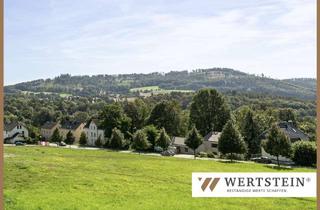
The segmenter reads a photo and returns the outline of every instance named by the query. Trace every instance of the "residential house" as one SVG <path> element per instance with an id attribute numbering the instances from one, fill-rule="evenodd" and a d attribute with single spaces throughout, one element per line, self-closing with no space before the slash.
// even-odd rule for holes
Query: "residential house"
<path id="1" fill-rule="evenodd" d="M 188 147 L 185 143 L 185 139 L 187 138 L 183 137 L 173 137 L 172 142 L 173 146 L 177 148 L 176 149 L 175 153 L 178 154 L 193 154 L 193 150 Z"/>
<path id="2" fill-rule="evenodd" d="M 84 126 L 85 124 L 81 122 L 75 121 L 66 121 L 62 123 L 61 122 L 61 126 L 59 130 L 61 136 L 65 139 L 68 132 L 71 131 L 71 132 L 75 138 L 75 142 L 73 143 L 78 143 L 82 132 L 84 131 Z"/>
<path id="3" fill-rule="evenodd" d="M 279 128 L 283 131 L 286 136 L 290 139 L 291 143 L 293 143 L 297 141 L 307 141 L 309 140 L 309 136 L 308 135 L 304 133 L 293 125 L 292 121 L 287 121 L 289 122 L 284 121 L 279 123 L 278 124 Z M 265 157 L 267 157 L 273 160 L 276 160 L 276 157 L 271 155 L 268 153 L 261 147 L 261 155 Z M 280 156 L 279 159 L 281 162 L 288 163 L 292 163 L 291 159 L 288 159 L 290 158 Z M 269 129 L 261 134 L 261 140 L 263 140 L 267 138 L 267 136 Z"/>
<path id="4" fill-rule="evenodd" d="M 218 140 L 221 134 L 220 132 L 210 132 L 205 136 L 203 141 L 201 145 L 196 149 L 196 153 L 202 152 L 211 153 L 218 153 Z M 192 154 L 194 153 L 193 149 L 189 148 L 185 143 L 186 138 L 182 137 L 173 137 L 173 146 L 177 147 L 176 148 L 176 153 L 179 154 Z"/>
<path id="5" fill-rule="evenodd" d="M 87 145 L 91 146 L 95 146 L 95 143 L 96 141 L 99 137 L 100 135 L 101 143 L 103 144 L 105 143 L 104 132 L 104 131 L 101 127 L 101 123 L 96 119 L 92 119 L 88 121 L 84 127 L 84 131 L 87 137 Z"/>
<path id="6" fill-rule="evenodd" d="M 55 129 L 59 129 L 60 127 L 61 126 L 59 122 L 46 122 L 41 128 L 40 132 L 42 137 L 46 140 L 49 140 L 53 134 L 53 133 Z"/>
<path id="7" fill-rule="evenodd" d="M 13 122 L 4 124 L 4 129 L 3 133 L 4 137 L 4 143 L 12 143 L 12 144 L 18 141 L 26 141 L 26 137 L 27 139 L 29 136 L 28 130 L 24 124 L 20 122 L 14 121 Z"/>

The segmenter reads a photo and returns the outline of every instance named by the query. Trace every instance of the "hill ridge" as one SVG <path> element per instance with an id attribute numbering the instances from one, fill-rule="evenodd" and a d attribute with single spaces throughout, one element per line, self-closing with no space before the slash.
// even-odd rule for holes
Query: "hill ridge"
<path id="1" fill-rule="evenodd" d="M 41 92 L 63 93 L 82 96 L 100 96 L 114 94 L 120 94 L 126 96 L 131 96 L 137 94 L 130 91 L 130 89 L 151 86 L 157 86 L 163 90 L 185 90 L 196 91 L 202 88 L 215 88 L 221 92 L 232 91 L 277 95 L 283 97 L 290 97 L 302 99 L 308 99 L 315 100 L 316 96 L 316 79 L 308 78 L 295 78 L 282 80 L 258 75 L 250 74 L 229 68 L 210 68 L 206 69 L 195 69 L 191 71 L 186 70 L 180 71 L 171 71 L 166 73 L 160 72 L 110 75 L 106 74 L 73 76 L 69 74 L 62 74 L 52 79 L 41 79 L 20 83 L 13 85 L 5 86 L 4 89 L 6 94 L 22 92 L 22 91 Z"/>

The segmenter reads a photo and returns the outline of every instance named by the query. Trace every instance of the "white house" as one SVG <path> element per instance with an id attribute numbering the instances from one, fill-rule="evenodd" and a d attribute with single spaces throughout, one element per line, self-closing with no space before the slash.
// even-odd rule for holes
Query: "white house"
<path id="1" fill-rule="evenodd" d="M 4 143 L 14 143 L 18 141 L 26 141 L 26 138 L 29 137 L 28 129 L 22 123 L 16 121 L 6 124 L 5 122 L 3 134 L 4 138 Z"/>
<path id="2" fill-rule="evenodd" d="M 84 127 L 84 131 L 87 137 L 87 145 L 91 146 L 95 146 L 95 144 L 98 138 L 100 137 L 102 145 L 103 144 L 105 143 L 104 132 L 104 131 L 100 126 L 100 122 L 96 119 L 92 119 L 87 122 L 87 123 Z"/>

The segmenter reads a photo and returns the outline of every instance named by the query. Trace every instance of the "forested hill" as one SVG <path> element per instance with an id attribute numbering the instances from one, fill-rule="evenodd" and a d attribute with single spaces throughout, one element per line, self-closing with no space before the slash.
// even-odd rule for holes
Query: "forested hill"
<path id="1" fill-rule="evenodd" d="M 291 84 L 306 88 L 312 90 L 316 90 L 316 79 L 310 78 L 295 78 L 291 79 L 287 79 L 282 81 L 287 82 Z"/>
<path id="2" fill-rule="evenodd" d="M 44 92 L 70 94 L 78 96 L 104 96 L 112 94 L 118 94 L 126 96 L 133 96 L 139 94 L 136 92 L 144 92 L 153 91 L 145 87 L 155 87 L 158 92 L 163 91 L 195 91 L 207 87 L 215 88 L 222 92 L 231 91 L 235 91 L 243 93 L 248 93 L 266 94 L 276 96 L 315 100 L 316 96 L 316 79 L 299 79 L 279 80 L 261 76 L 252 75 L 231 69 L 223 68 L 213 68 L 211 69 L 201 69 L 190 71 L 172 71 L 168 73 L 131 74 L 115 75 L 76 76 L 72 76 L 68 74 L 61 75 L 53 79 L 44 79 L 21 83 L 9 86 L 5 86 L 5 94 L 23 92 L 21 91 L 32 92 Z"/>

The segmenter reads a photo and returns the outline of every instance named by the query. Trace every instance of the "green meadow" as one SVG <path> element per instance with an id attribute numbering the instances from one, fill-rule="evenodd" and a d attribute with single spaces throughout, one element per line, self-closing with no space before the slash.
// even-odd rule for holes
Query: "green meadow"
<path id="1" fill-rule="evenodd" d="M 130 89 L 130 92 L 144 92 L 144 91 L 163 94 L 174 92 L 180 92 L 184 93 L 195 92 L 192 90 L 169 90 L 163 89 L 158 86 L 147 86 L 143 87 L 135 88 Z"/>
<path id="2" fill-rule="evenodd" d="M 40 92 L 26 91 L 22 91 L 20 92 L 26 95 L 33 94 L 37 95 L 42 94 L 49 95 L 56 94 L 58 93 L 50 92 Z M 71 96 L 72 96 L 72 94 L 64 93 L 59 93 L 58 95 L 63 98 L 65 98 Z"/>
<path id="3" fill-rule="evenodd" d="M 130 92 L 134 92 L 147 91 L 155 91 L 160 90 L 162 89 L 158 86 L 147 86 L 143 87 L 135 88 L 130 89 Z"/>
<path id="4" fill-rule="evenodd" d="M 265 165 L 252 163 L 228 163 L 216 161 L 184 159 L 169 157 L 163 157 L 121 153 L 105 150 L 82 150 L 59 148 L 35 147 L 4 147 L 4 154 L 5 161 L 4 168 L 4 181 L 5 209 L 29 210 L 38 209 L 47 210 L 104 209 L 136 209 L 142 210 L 146 209 L 183 210 L 214 209 L 221 210 L 256 210 L 283 210 L 288 209 L 293 210 L 316 209 L 316 198 L 191 198 L 191 172 L 315 172 L 315 169 L 299 168 L 278 170 Z"/>

